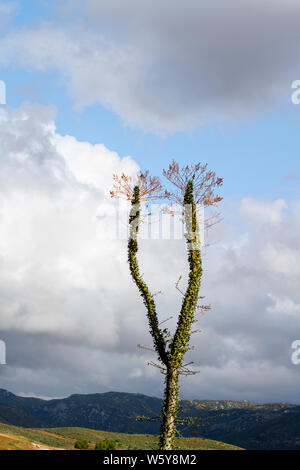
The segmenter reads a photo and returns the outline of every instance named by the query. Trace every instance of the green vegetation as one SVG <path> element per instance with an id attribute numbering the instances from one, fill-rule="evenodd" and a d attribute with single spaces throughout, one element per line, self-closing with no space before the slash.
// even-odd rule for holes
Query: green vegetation
<path id="1" fill-rule="evenodd" d="M 96 443 L 95 448 L 95 450 L 116 450 L 117 446 L 117 443 L 121 444 L 121 442 L 119 441 L 113 441 L 106 438 L 106 439 L 103 440 Z"/>
<path id="2" fill-rule="evenodd" d="M 24 437 L 30 441 L 46 445 L 46 446 L 59 448 L 60 447 L 64 447 L 64 440 L 59 436 L 54 433 L 49 433 L 45 430 L 39 429 L 31 429 L 8 425 L 0 423 L 0 433 L 13 435 L 17 437 Z M 69 448 L 74 447 L 74 440 L 70 444 Z"/>
<path id="3" fill-rule="evenodd" d="M 4 424 L 0 423 L 0 450 L 6 449 L 19 450 L 28 450 L 39 449 L 39 445 L 54 449 L 56 448 L 68 450 L 74 449 L 76 441 L 87 441 L 89 449 L 95 449 L 96 444 L 102 441 L 111 442 L 116 445 L 116 449 L 125 450 L 129 449 L 148 450 L 156 450 L 159 446 L 159 437 L 147 434 L 128 434 L 108 432 L 76 427 L 70 428 L 29 429 L 28 429 Z M 177 448 L 192 450 L 242 450 L 238 447 L 219 442 L 208 439 L 196 438 L 179 438 L 175 441 Z"/>
<path id="4" fill-rule="evenodd" d="M 74 448 L 80 450 L 88 450 L 89 448 L 89 443 L 85 440 L 77 440 L 75 443 Z"/>

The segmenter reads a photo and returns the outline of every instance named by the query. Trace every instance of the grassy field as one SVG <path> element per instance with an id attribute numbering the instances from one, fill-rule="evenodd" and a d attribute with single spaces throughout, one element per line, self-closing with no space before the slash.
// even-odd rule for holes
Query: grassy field
<path id="1" fill-rule="evenodd" d="M 153 435 L 131 434 L 116 433 L 82 428 L 61 428 L 39 429 L 30 429 L 12 426 L 0 423 L 0 450 L 47 450 L 60 449 L 65 450 L 74 449 L 75 442 L 79 439 L 84 439 L 88 441 L 91 449 L 93 449 L 96 442 L 106 439 L 117 441 L 117 449 L 124 450 L 131 449 L 150 450 L 154 450 L 158 448 L 158 437 Z M 177 438 L 176 443 L 178 449 L 197 450 L 240 450 L 240 448 L 220 442 L 207 439 L 197 438 Z"/>

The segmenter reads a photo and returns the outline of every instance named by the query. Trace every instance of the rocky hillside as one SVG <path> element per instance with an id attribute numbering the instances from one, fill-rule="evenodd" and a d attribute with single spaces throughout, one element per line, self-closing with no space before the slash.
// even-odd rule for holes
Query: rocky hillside
<path id="1" fill-rule="evenodd" d="M 5 390 L 0 389 L 0 422 L 19 426 L 40 428 L 47 427 L 83 427 L 108 431 L 129 433 L 157 434 L 159 430 L 159 423 L 145 420 L 136 420 L 137 416 L 155 417 L 159 415 L 162 405 L 162 400 L 154 397 L 149 397 L 144 395 L 114 392 L 88 395 L 72 395 L 67 398 L 47 401 L 35 398 L 29 398 L 19 397 Z M 181 416 L 191 416 L 199 419 L 195 425 L 182 427 L 181 431 L 184 436 L 201 437 L 213 439 L 249 449 L 300 449 L 300 406 L 283 403 L 257 404 L 252 402 L 220 400 L 221 401 L 195 400 L 193 401 L 180 401 Z"/>

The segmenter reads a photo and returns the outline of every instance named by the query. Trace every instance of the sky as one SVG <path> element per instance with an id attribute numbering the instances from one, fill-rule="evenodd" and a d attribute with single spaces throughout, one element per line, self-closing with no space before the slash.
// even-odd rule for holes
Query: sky
<path id="1" fill-rule="evenodd" d="M 152 347 L 144 307 L 128 271 L 125 237 L 115 237 L 117 202 L 109 198 L 113 173 L 135 175 L 140 170 L 159 176 L 174 158 L 181 166 L 203 162 L 222 179 L 220 222 L 209 231 L 207 247 L 203 248 L 203 273 L 201 293 L 211 308 L 197 323 L 200 333 L 192 336 L 193 350 L 187 354 L 187 362 L 194 361 L 196 376 L 180 377 L 182 399 L 225 399 L 299 403 L 300 365 L 292 363 L 292 343 L 300 338 L 300 253 L 299 249 L 300 167 L 298 153 L 300 138 L 300 105 L 294 104 L 292 83 L 300 78 L 299 18 L 300 8 L 298 0 L 239 0 L 217 1 L 97 0 L 29 0 L 25 2 L 0 0 L 0 79 L 6 84 L 6 103 L 0 105 L 0 337 L 6 343 L 7 365 L 0 364 L 0 386 L 22 396 L 61 397 L 76 393 L 99 393 L 112 390 L 163 396 L 163 377 L 158 369 L 146 364 L 156 356 L 136 344 Z M 152 292 L 163 291 L 156 297 L 160 320 L 172 317 L 168 325 L 174 329 L 182 298 L 174 286 L 181 274 L 183 287 L 188 275 L 184 239 L 150 238 L 141 240 L 139 260 Z"/>

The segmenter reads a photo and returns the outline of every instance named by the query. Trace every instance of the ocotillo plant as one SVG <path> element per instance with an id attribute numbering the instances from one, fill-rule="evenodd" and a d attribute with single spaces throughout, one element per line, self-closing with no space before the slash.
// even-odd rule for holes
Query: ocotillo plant
<path id="1" fill-rule="evenodd" d="M 164 170 L 163 174 L 176 188 L 175 192 L 164 191 L 158 178 L 149 176 L 148 172 L 139 174 L 135 180 L 123 174 L 120 178 L 114 174 L 115 185 L 111 193 L 111 197 L 120 197 L 124 196 L 131 201 L 131 209 L 129 217 L 129 224 L 130 230 L 128 244 L 128 259 L 131 275 L 141 294 L 147 313 L 150 333 L 153 339 L 155 350 L 162 365 L 161 369 L 165 374 L 165 389 L 160 438 L 160 450 L 170 450 L 174 448 L 179 396 L 179 374 L 184 370 L 183 359 L 188 348 L 192 325 L 198 301 L 202 272 L 201 249 L 201 242 L 199 234 L 199 222 L 197 218 L 197 206 L 215 206 L 222 198 L 214 194 L 215 187 L 222 185 L 222 178 L 215 178 L 215 173 L 207 170 L 207 165 L 200 164 L 180 168 L 176 162 L 171 163 L 168 170 Z M 141 215 L 141 201 L 163 197 L 182 205 L 183 209 L 189 267 L 188 285 L 186 291 L 183 295 L 183 300 L 177 323 L 175 334 L 170 340 L 160 328 L 154 299 L 147 285 L 140 275 L 137 258 L 138 246 L 138 237 Z"/>

